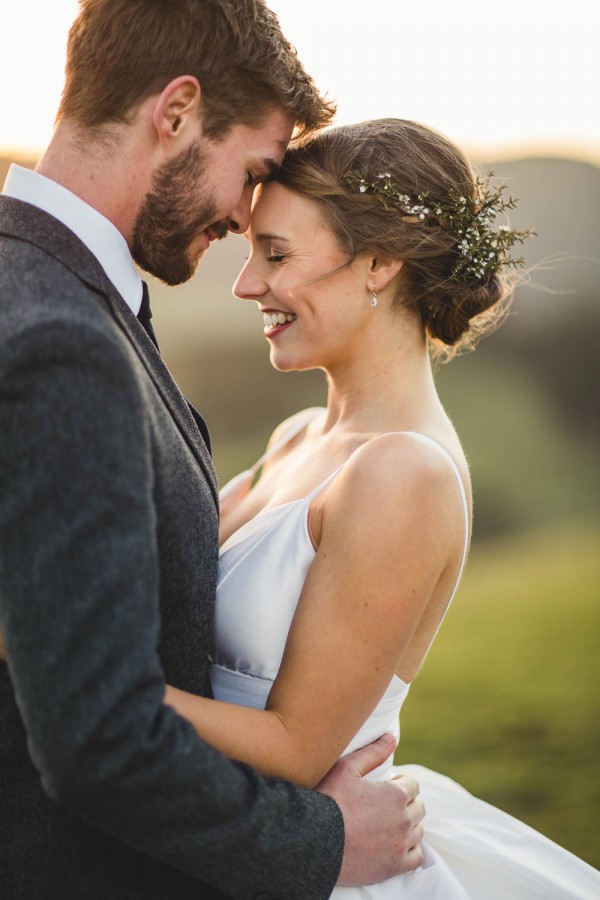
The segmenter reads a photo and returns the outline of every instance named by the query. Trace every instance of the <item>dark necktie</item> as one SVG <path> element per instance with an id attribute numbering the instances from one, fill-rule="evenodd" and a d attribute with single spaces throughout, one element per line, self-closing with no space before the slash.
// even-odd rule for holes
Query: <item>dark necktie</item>
<path id="1" fill-rule="evenodd" d="M 150 306 L 148 286 L 146 282 L 142 280 L 143 289 L 141 306 L 137 316 L 139 321 L 158 350 L 158 344 L 151 322 L 152 314 Z"/>
<path id="2" fill-rule="evenodd" d="M 145 330 L 159 352 L 158 344 L 151 322 L 152 314 L 150 306 L 148 286 L 146 282 L 142 280 L 143 290 L 141 306 L 137 316 L 138 320 Z M 186 400 L 191 414 L 201 434 L 210 454 L 211 451 L 211 444 L 209 431 L 204 420 L 190 402 Z"/>

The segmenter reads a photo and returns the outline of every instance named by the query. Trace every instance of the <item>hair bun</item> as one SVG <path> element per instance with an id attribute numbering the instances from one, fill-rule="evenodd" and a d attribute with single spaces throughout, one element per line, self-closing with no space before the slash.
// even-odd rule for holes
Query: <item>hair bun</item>
<path id="1" fill-rule="evenodd" d="M 508 294 L 505 277 L 495 273 L 485 284 L 463 285 L 449 284 L 440 286 L 436 291 L 434 298 L 420 299 L 421 316 L 429 337 L 451 347 L 465 340 L 469 345 L 477 339 L 483 331 L 489 330 L 489 321 L 498 317 L 498 305 Z"/>

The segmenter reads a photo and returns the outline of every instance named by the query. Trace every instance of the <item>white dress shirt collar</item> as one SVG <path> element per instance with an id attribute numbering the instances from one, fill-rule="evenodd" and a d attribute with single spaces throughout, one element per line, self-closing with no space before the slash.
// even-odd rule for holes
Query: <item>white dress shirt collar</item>
<path id="1" fill-rule="evenodd" d="M 40 174 L 13 164 L 9 170 L 2 193 L 13 198 L 29 203 L 48 213 L 68 227 L 86 246 L 97 259 L 112 283 L 135 315 L 139 312 L 142 294 L 142 284 L 124 237 L 107 218 L 64 187 Z"/>

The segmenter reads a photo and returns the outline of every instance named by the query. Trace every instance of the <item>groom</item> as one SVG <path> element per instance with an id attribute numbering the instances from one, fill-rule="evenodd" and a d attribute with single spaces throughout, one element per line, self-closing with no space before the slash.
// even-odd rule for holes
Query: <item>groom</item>
<path id="1" fill-rule="evenodd" d="M 189 724 L 163 703 L 165 681 L 190 692 L 209 693 L 207 670 L 218 554 L 217 489 L 203 420 L 183 399 L 154 345 L 146 292 L 132 261 L 172 285 L 188 280 L 211 240 L 247 228 L 252 190 L 280 163 L 294 127 L 309 134 L 333 116 L 261 0 L 84 0 L 70 34 L 65 86 L 54 136 L 35 173 L 12 167 L 0 201 L 0 623 L 8 666 L 0 661 L 0 881 L 3 900 L 183 900 L 187 898 L 327 898 L 336 882 L 364 884 L 419 865 L 422 810 L 413 780 L 375 786 L 357 777 L 382 761 L 391 751 L 384 739 L 333 768 L 317 792 L 297 788 L 227 759 L 202 742 Z"/>

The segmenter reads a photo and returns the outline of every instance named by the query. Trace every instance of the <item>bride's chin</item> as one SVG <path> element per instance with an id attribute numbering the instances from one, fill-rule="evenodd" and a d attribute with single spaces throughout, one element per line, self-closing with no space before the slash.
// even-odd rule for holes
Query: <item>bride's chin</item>
<path id="1" fill-rule="evenodd" d="M 270 354 L 270 362 L 273 368 L 280 372 L 299 371 L 305 371 L 318 368 L 320 367 L 312 361 L 296 359 L 277 352 L 275 348 L 272 348 Z"/>
<path id="2" fill-rule="evenodd" d="M 275 370 L 283 372 L 289 371 L 293 371 L 294 367 L 290 365 L 288 361 L 277 358 L 272 352 L 270 355 L 270 361 L 271 365 Z"/>

